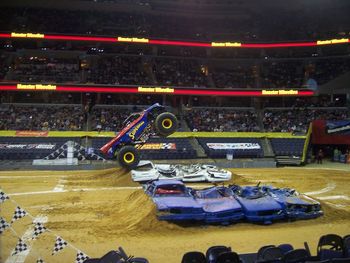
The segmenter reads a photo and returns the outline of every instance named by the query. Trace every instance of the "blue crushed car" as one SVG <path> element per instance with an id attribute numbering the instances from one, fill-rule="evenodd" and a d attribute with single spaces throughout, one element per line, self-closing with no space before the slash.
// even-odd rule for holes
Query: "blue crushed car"
<path id="1" fill-rule="evenodd" d="M 203 209 L 205 212 L 205 222 L 210 223 L 222 223 L 222 224 L 239 221 L 244 218 L 244 214 L 241 206 L 232 195 L 232 191 L 226 187 L 218 187 L 214 186 L 209 188 L 201 190 L 192 191 L 198 203 L 202 204 Z"/>
<path id="2" fill-rule="evenodd" d="M 270 186 L 263 186 L 260 191 L 266 192 L 269 196 L 273 197 L 276 201 L 282 205 L 285 214 L 287 218 L 294 219 L 309 219 L 316 218 L 323 215 L 323 210 L 322 212 L 320 203 L 310 197 L 299 193 L 293 189 L 287 188 L 277 188 Z"/>
<path id="3" fill-rule="evenodd" d="M 277 220 L 286 219 L 304 219 L 315 218 L 324 214 L 321 209 L 320 203 L 307 196 L 298 194 L 295 190 L 287 188 L 276 188 L 269 186 L 240 186 L 236 185 L 224 186 L 215 186 L 199 190 L 188 187 L 181 181 L 166 179 L 151 182 L 145 186 L 145 192 L 151 197 L 157 208 L 157 216 L 159 220 L 178 221 L 201 221 L 207 223 L 212 223 L 227 224 L 244 220 L 255 223 L 270 224 Z"/>
<path id="4" fill-rule="evenodd" d="M 270 224 L 274 221 L 279 220 L 285 218 L 284 210 L 282 205 L 278 202 L 271 196 L 266 193 L 267 192 L 262 191 L 260 187 L 252 186 L 246 186 L 242 187 L 237 185 L 231 185 L 229 188 L 231 189 L 236 200 L 239 202 L 242 207 L 247 221 L 257 223 Z"/>
<path id="5" fill-rule="evenodd" d="M 184 185 L 181 181 L 173 180 L 162 180 L 158 181 L 154 181 L 147 185 L 145 192 L 151 197 L 157 208 L 157 216 L 159 220 L 178 221 L 183 221 L 187 220 L 202 221 L 206 223 L 215 223 L 228 224 L 242 219 L 244 216 L 242 209 L 238 202 L 234 199 L 229 189 L 222 189 L 214 187 L 201 190 L 195 190 Z"/>

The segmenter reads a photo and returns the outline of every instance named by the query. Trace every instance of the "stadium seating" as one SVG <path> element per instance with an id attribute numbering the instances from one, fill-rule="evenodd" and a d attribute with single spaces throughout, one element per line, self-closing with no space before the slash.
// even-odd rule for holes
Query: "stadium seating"
<path id="1" fill-rule="evenodd" d="M 209 247 L 206 252 L 206 257 L 201 251 L 191 252 L 186 252 L 183 256 L 182 263 L 223 263 L 221 262 L 230 263 L 308 263 L 350 263 L 350 258 L 347 253 L 345 248 L 348 248 L 348 240 L 350 235 L 344 236 L 343 238 L 334 234 L 329 234 L 320 237 L 317 249 L 317 255 L 313 256 L 306 241 L 304 244 L 305 248 L 294 249 L 291 244 L 282 244 L 277 246 L 273 245 L 265 245 L 258 249 L 257 253 L 242 254 L 238 254 L 230 249 L 232 248 L 222 245 Z"/>
<path id="2" fill-rule="evenodd" d="M 277 138 L 272 138 L 270 140 L 272 148 L 276 156 L 301 156 L 302 154 L 305 141 L 305 139 L 297 139 Z"/>

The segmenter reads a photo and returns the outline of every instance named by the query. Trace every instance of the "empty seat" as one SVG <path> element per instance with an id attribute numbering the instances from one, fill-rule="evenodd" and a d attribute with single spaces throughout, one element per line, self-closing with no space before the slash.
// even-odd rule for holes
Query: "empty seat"
<path id="1" fill-rule="evenodd" d="M 317 255 L 320 260 L 332 259 L 337 258 L 341 258 L 344 256 L 344 252 L 343 248 L 344 248 L 343 242 L 343 238 L 335 234 L 329 234 L 320 237 L 317 248 Z"/>
<path id="2" fill-rule="evenodd" d="M 285 263 L 303 263 L 308 260 L 309 260 L 309 254 L 307 250 L 305 249 L 294 249 L 296 250 L 292 250 L 286 253 L 285 254 L 283 258 Z"/>
<path id="3" fill-rule="evenodd" d="M 205 255 L 201 252 L 196 251 L 192 251 L 184 254 L 182 259 L 181 263 L 206 263 L 206 259 Z"/>

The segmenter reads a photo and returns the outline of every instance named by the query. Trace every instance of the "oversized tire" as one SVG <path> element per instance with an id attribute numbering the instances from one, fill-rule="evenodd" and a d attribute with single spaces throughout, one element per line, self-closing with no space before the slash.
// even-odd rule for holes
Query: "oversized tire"
<path id="1" fill-rule="evenodd" d="M 140 155 L 136 148 L 132 146 L 125 146 L 121 148 L 118 153 L 118 161 L 121 166 L 128 169 L 132 169 L 136 167 L 138 164 L 140 160 Z"/>
<path id="2" fill-rule="evenodd" d="M 155 124 L 156 131 L 159 136 L 161 136 L 165 137 L 170 135 L 176 131 L 178 126 L 178 123 L 177 119 L 175 115 L 169 112 L 165 112 L 160 114 L 156 117 Z"/>

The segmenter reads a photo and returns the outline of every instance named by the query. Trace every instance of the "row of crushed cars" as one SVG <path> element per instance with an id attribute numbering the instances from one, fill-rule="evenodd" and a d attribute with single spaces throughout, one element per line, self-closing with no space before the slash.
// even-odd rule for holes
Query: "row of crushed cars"
<path id="1" fill-rule="evenodd" d="M 209 224 L 213 223 L 218 224 L 229 224 L 242 221 L 265 224 L 269 224 L 279 220 L 289 220 L 317 218 L 323 214 L 320 203 L 306 195 L 300 194 L 294 190 L 289 188 L 277 188 L 270 186 L 240 186 L 236 185 L 222 186 L 214 186 L 200 190 L 188 187 L 181 181 L 169 179 L 151 181 L 143 186 L 147 195 L 151 197 L 157 208 L 157 216 L 159 220 L 163 220 L 179 222 L 184 221 L 200 221 Z"/>

